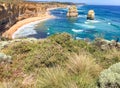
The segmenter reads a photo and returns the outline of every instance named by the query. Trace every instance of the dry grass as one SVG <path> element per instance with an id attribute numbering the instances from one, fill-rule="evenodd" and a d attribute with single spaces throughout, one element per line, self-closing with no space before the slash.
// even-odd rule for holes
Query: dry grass
<path id="1" fill-rule="evenodd" d="M 20 83 L 22 82 L 20 81 L 16 80 L 13 82 L 1 82 L 0 84 L 0 88 L 21 88 Z"/>
<path id="2" fill-rule="evenodd" d="M 99 74 L 102 69 L 99 65 L 95 63 L 95 60 L 89 53 L 82 51 L 77 55 L 75 52 L 73 55 L 69 56 L 69 60 L 67 64 L 67 68 L 69 72 L 72 76 L 70 76 L 74 78 L 73 79 L 76 83 L 78 87 L 79 88 L 95 88 L 96 82 L 97 79 Z"/>
<path id="3" fill-rule="evenodd" d="M 80 55 L 74 54 L 73 55 L 68 58 L 70 58 L 68 63 L 67 66 L 70 71 L 75 74 L 78 74 L 86 72 L 90 74 L 95 75 L 97 76 L 99 73 L 101 69 L 99 65 L 95 63 L 95 59 L 93 59 L 91 55 L 85 52 L 81 52 L 81 53 L 78 54 Z"/>
<path id="4" fill-rule="evenodd" d="M 105 57 L 106 55 L 106 58 L 112 58 L 116 57 L 120 58 L 120 52 L 115 48 L 110 50 L 106 53 Z"/>
<path id="5" fill-rule="evenodd" d="M 40 72 L 38 76 L 36 88 L 78 88 L 76 84 L 76 83 L 73 82 L 70 78 L 70 77 L 69 73 L 66 72 L 68 71 L 60 67 L 56 67 L 54 68 L 45 68 L 39 71 Z"/>

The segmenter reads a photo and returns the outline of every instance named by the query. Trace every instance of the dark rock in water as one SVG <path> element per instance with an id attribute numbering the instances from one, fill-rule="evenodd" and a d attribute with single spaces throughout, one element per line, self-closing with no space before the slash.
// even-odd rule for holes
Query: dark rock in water
<path id="1" fill-rule="evenodd" d="M 78 15 L 78 11 L 76 6 L 71 6 L 68 11 L 67 16 L 68 17 L 77 17 Z"/>
<path id="2" fill-rule="evenodd" d="M 95 18 L 95 14 L 94 10 L 89 10 L 88 12 L 87 19 L 90 20 L 94 20 Z"/>

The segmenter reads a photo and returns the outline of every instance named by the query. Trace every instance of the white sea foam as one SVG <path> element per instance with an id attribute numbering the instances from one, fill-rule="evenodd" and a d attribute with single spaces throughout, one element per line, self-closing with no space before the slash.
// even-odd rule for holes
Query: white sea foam
<path id="1" fill-rule="evenodd" d="M 66 13 L 64 12 L 60 12 L 60 14 Z"/>
<path id="2" fill-rule="evenodd" d="M 85 24 L 95 23 L 99 23 L 101 21 L 95 20 L 88 20 L 84 22 L 86 23 Z"/>
<path id="3" fill-rule="evenodd" d="M 94 25 L 84 24 L 78 23 L 76 23 L 74 24 L 82 27 L 92 29 L 96 27 Z"/>
<path id="4" fill-rule="evenodd" d="M 47 35 L 51 34 L 49 33 L 48 31 Z"/>
<path id="5" fill-rule="evenodd" d="M 86 15 L 78 15 L 78 17 L 86 17 Z"/>
<path id="6" fill-rule="evenodd" d="M 112 25 L 110 24 L 112 23 L 108 22 L 109 25 Z"/>
<path id="7" fill-rule="evenodd" d="M 78 12 L 84 12 L 86 10 L 78 10 Z"/>
<path id="8" fill-rule="evenodd" d="M 84 31 L 82 30 L 72 29 L 72 31 L 77 33 L 82 32 Z"/>
<path id="9" fill-rule="evenodd" d="M 80 40 L 84 38 L 76 37 L 77 40 Z"/>
<path id="10" fill-rule="evenodd" d="M 19 28 L 18 29 L 12 36 L 12 39 L 18 38 L 27 37 L 27 36 L 36 34 L 38 33 L 34 30 L 36 26 L 36 25 L 42 21 L 44 21 L 48 19 L 44 19 L 42 20 L 41 20 L 33 22 L 26 24 Z"/>

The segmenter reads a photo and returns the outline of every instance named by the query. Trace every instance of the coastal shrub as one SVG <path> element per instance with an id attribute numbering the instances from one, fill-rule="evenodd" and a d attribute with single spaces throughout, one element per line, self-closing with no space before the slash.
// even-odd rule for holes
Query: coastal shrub
<path id="1" fill-rule="evenodd" d="M 90 53 L 94 56 L 92 57 L 96 58 L 96 62 L 100 64 L 104 69 L 105 67 L 105 69 L 114 64 L 118 62 L 120 62 L 120 51 L 116 49 L 112 49 L 105 51 L 95 48 L 94 47 L 95 51 L 91 53 L 90 51 Z"/>
<path id="2" fill-rule="evenodd" d="M 120 63 L 117 63 L 113 65 L 109 68 L 101 72 L 99 79 L 98 85 L 99 83 L 98 88 L 120 88 L 120 70 L 119 66 L 120 68 Z"/>
<path id="3" fill-rule="evenodd" d="M 0 44 L 0 50 L 7 46 L 9 43 L 10 42 L 5 41 L 1 41 Z"/>
<path id="4" fill-rule="evenodd" d="M 98 38 L 100 39 L 97 39 L 90 43 L 89 45 L 87 44 L 86 48 L 84 50 L 88 52 L 94 57 L 96 61 L 101 67 L 106 69 L 107 68 L 112 65 L 118 62 L 120 62 L 120 50 L 116 48 L 105 47 L 105 50 L 100 47 L 105 44 L 110 44 L 106 42 L 111 42 L 103 39 Z"/>
<path id="5" fill-rule="evenodd" d="M 115 63 L 120 62 L 120 51 L 116 49 L 112 49 L 107 51 L 101 50 L 99 47 L 92 43 L 84 41 L 85 40 L 74 40 L 69 34 L 65 33 L 60 33 L 62 34 L 56 34 L 49 37 L 45 39 L 36 40 L 34 41 L 30 39 L 23 39 L 8 41 L 4 41 L 5 43 L 7 42 L 7 46 L 1 49 L 1 52 L 6 54 L 12 56 L 12 62 L 10 65 L 9 63 L 5 64 L 0 64 L 0 81 L 6 80 L 14 83 L 14 80 L 19 81 L 20 78 L 21 82 L 15 82 L 15 84 L 9 84 L 12 85 L 19 85 L 24 88 L 24 85 L 21 83 L 24 79 L 24 76 L 27 75 L 34 74 L 36 79 L 34 80 L 35 82 L 34 86 L 28 87 L 28 84 L 26 88 L 38 88 L 42 87 L 47 88 L 75 88 L 95 88 L 97 83 L 96 83 L 99 76 L 98 76 L 101 70 L 105 68 L 107 68 L 111 65 Z M 47 86 L 50 85 L 50 87 Z M 28 40 L 30 41 L 25 41 Z"/>
<path id="6" fill-rule="evenodd" d="M 6 41 L 10 40 L 10 39 L 0 36 L 0 41 Z"/>
<path id="7" fill-rule="evenodd" d="M 63 63 L 64 62 L 68 59 L 67 56 L 67 52 L 65 51 L 64 50 L 60 45 L 54 42 L 54 43 L 48 40 L 45 40 L 45 41 L 31 42 L 20 42 L 13 44 L 12 44 L 8 47 L 7 47 L 3 50 L 1 51 L 5 52 L 5 53 L 13 56 L 14 60 L 13 64 L 22 65 L 24 65 L 24 70 L 28 70 L 32 71 L 34 69 L 32 68 L 37 68 L 46 66 L 48 67 Z M 21 63 L 22 64 L 17 64 L 18 62 L 16 61 L 20 61 Z"/>
<path id="8" fill-rule="evenodd" d="M 59 33 L 61 34 L 56 34 L 49 37 L 48 39 L 52 41 L 50 42 L 54 42 L 62 46 L 64 50 L 68 51 L 69 52 L 73 52 L 77 53 L 80 51 L 78 50 L 90 48 L 88 44 L 88 43 L 83 40 L 74 40 L 70 34 L 66 33 Z"/>
<path id="9" fill-rule="evenodd" d="M 58 34 L 55 34 L 47 38 L 58 43 L 59 44 L 60 44 L 64 46 L 64 44 L 65 44 L 72 39 L 72 36 L 70 34 L 66 33 L 62 33 Z"/>

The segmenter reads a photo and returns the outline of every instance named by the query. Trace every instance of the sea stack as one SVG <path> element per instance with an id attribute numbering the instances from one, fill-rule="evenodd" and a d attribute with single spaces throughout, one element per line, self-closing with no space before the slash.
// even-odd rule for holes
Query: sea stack
<path id="1" fill-rule="evenodd" d="M 77 17 L 78 15 L 78 11 L 76 6 L 71 6 L 68 11 L 67 16 L 68 17 Z"/>
<path id="2" fill-rule="evenodd" d="M 94 20 L 95 16 L 95 14 L 94 10 L 89 10 L 88 12 L 87 19 L 90 20 Z"/>

